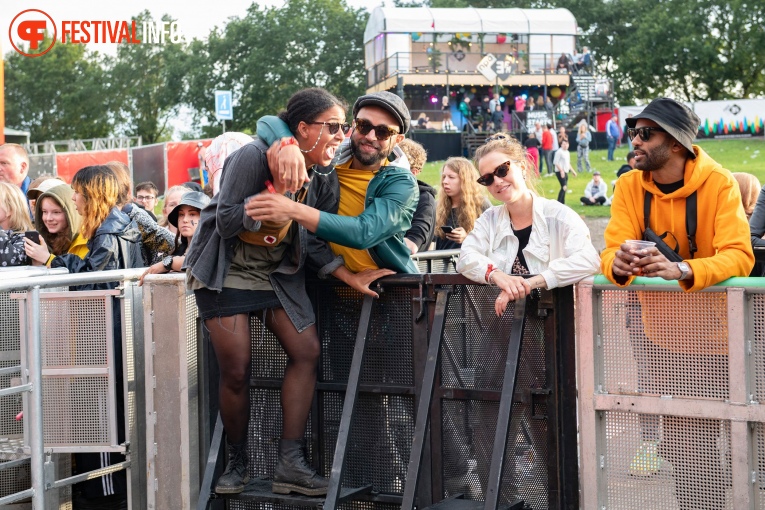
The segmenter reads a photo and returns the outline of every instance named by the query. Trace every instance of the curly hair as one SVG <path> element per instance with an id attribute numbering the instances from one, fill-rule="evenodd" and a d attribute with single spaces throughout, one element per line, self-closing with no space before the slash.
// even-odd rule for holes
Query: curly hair
<path id="1" fill-rule="evenodd" d="M 82 168 L 73 176 L 72 187 L 76 193 L 82 195 L 85 201 L 83 219 L 80 231 L 85 239 L 92 239 L 98 229 L 105 220 L 113 208 L 117 206 L 120 193 L 120 184 L 113 170 L 105 165 L 95 165 Z"/>
<path id="2" fill-rule="evenodd" d="M 427 160 L 427 152 L 423 146 L 414 140 L 408 139 L 404 139 L 397 145 L 404 153 L 406 155 L 409 162 L 412 173 L 416 175 L 422 170 Z"/>
<path id="3" fill-rule="evenodd" d="M 452 157 L 447 159 L 442 168 L 441 173 L 447 168 L 458 174 L 460 181 L 460 204 L 457 208 L 457 226 L 461 227 L 468 233 L 473 229 L 476 219 L 482 214 L 485 197 L 484 191 L 476 181 L 479 177 L 479 173 L 473 164 L 468 159 L 460 157 Z M 436 211 L 436 235 L 445 239 L 445 234 L 440 227 L 445 224 L 452 212 L 452 199 L 439 189 Z"/>
<path id="4" fill-rule="evenodd" d="M 510 135 L 507 135 L 501 138 L 495 138 L 489 141 L 477 149 L 475 155 L 475 164 L 477 168 L 481 159 L 494 152 L 499 152 L 505 155 L 511 160 L 520 164 L 524 171 L 524 180 L 528 189 L 536 196 L 540 195 L 537 186 L 538 181 L 532 164 L 528 158 L 526 151 L 519 141 Z"/>
<path id="5" fill-rule="evenodd" d="M 32 229 L 28 205 L 23 193 L 19 187 L 13 184 L 5 182 L 0 182 L 0 205 L 10 217 L 10 221 L 9 230 L 16 231 L 24 231 Z"/>

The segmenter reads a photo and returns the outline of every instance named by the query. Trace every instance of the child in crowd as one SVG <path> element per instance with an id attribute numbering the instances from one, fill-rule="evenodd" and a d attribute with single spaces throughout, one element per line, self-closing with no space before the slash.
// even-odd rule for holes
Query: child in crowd
<path id="1" fill-rule="evenodd" d="M 436 250 L 458 249 L 473 227 L 477 218 L 491 205 L 477 181 L 479 177 L 478 173 L 472 162 L 464 158 L 452 157 L 445 162 L 441 172 L 441 188 L 438 193 L 436 211 Z"/>
<path id="2" fill-rule="evenodd" d="M 82 218 L 76 209 L 72 197 L 74 192 L 69 185 L 63 182 L 38 196 L 35 209 L 35 228 L 40 234 L 40 243 L 38 244 L 28 238 L 25 242 L 26 255 L 33 260 L 33 264 L 50 266 L 55 257 L 61 255 L 69 253 L 84 259 L 88 252 L 87 241 L 80 232 Z"/>
<path id="3" fill-rule="evenodd" d="M 25 251 L 24 232 L 32 229 L 27 203 L 20 188 L 10 183 L 0 181 L 0 267 L 19 266 L 29 264 L 29 260 Z"/>

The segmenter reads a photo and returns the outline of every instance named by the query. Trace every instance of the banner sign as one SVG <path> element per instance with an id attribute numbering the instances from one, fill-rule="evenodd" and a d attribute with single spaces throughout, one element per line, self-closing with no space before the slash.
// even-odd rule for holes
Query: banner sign
<path id="1" fill-rule="evenodd" d="M 532 111 L 523 112 L 526 114 L 526 132 L 530 133 L 535 131 L 535 123 L 538 122 L 543 126 L 546 124 L 553 124 L 546 110 L 536 110 Z"/>
<path id="2" fill-rule="evenodd" d="M 765 135 L 765 99 L 746 99 L 742 100 L 728 100 L 684 103 L 698 115 L 701 121 L 697 138 L 735 138 L 761 136 Z M 620 125 L 624 125 L 626 118 L 630 115 L 636 115 L 642 111 L 644 107 L 640 106 L 627 106 L 620 108 Z"/>

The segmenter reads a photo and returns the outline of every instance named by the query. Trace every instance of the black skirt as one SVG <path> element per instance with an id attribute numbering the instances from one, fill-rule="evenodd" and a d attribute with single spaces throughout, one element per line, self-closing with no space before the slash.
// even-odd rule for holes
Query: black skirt
<path id="1" fill-rule="evenodd" d="M 204 288 L 194 291 L 199 313 L 202 320 L 218 317 L 226 317 L 241 314 L 247 314 L 270 308 L 281 308 L 282 306 L 275 292 L 271 290 L 248 290 L 229 288 L 225 288 L 220 292 Z"/>

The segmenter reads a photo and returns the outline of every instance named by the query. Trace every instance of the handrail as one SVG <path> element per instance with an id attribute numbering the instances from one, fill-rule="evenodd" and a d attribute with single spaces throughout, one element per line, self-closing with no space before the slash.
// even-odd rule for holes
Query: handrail
<path id="1" fill-rule="evenodd" d="M 0 279 L 0 292 L 9 292 L 25 290 L 37 286 L 41 288 L 62 287 L 89 284 L 114 282 L 115 281 L 135 281 L 139 279 L 147 269 L 145 268 L 136 268 L 138 269 L 115 270 L 68 274 L 54 274 L 43 276 L 20 278 L 12 278 L 4 280 Z"/>
<path id="2" fill-rule="evenodd" d="M 424 252 L 419 252 L 415 254 L 410 255 L 410 258 L 415 261 L 424 260 L 449 259 L 456 256 L 459 257 L 461 250 L 457 249 L 452 249 L 450 250 L 432 250 Z"/>
<path id="3" fill-rule="evenodd" d="M 765 288 L 765 278 L 761 277 L 731 277 L 708 288 L 719 291 L 721 287 L 736 287 L 759 288 Z M 661 278 L 636 277 L 628 288 L 641 287 L 639 290 L 645 290 L 649 287 L 661 288 L 665 290 L 672 288 L 680 289 L 678 282 L 674 280 L 665 280 Z M 606 287 L 613 288 L 618 287 L 600 273 L 599 275 L 594 276 L 593 282 L 593 286 L 599 288 Z"/>

